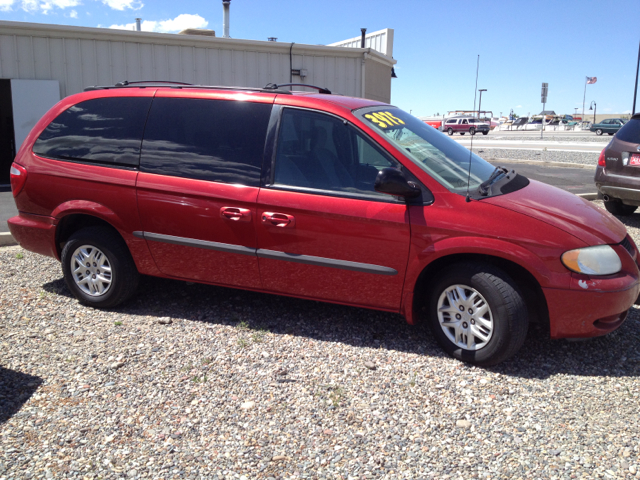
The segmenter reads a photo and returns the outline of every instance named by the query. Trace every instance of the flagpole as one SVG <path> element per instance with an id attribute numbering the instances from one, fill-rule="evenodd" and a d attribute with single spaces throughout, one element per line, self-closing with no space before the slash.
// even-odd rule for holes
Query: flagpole
<path id="1" fill-rule="evenodd" d="M 582 124 L 584 127 L 584 117 L 585 105 L 586 93 L 586 89 L 588 78 L 587 76 L 585 79 L 585 85 L 583 98 L 583 102 L 582 119 Z"/>

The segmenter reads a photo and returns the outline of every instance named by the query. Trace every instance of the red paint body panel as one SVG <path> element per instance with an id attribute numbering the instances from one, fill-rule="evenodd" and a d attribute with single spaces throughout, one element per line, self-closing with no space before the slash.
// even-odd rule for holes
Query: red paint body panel
<path id="1" fill-rule="evenodd" d="M 563 190 L 532 180 L 529 186 L 507 195 L 493 197 L 484 201 L 492 204 L 532 217 L 559 228 L 581 239 L 588 245 L 612 244 L 621 242 L 627 233 L 623 224 L 612 215 L 595 206 L 588 201 Z"/>
<path id="2" fill-rule="evenodd" d="M 286 293 L 324 300 L 335 301 L 380 308 L 399 310 L 410 242 L 410 228 L 407 208 L 405 204 L 359 200 L 296 192 L 261 189 L 258 200 L 259 215 L 265 211 L 283 213 L 295 217 L 295 228 L 282 228 L 260 223 L 256 225 L 259 248 L 282 252 L 357 262 L 393 268 L 397 271 L 397 275 L 382 275 L 271 259 L 259 258 L 260 267 L 264 288 L 269 291 Z"/>
<path id="3" fill-rule="evenodd" d="M 221 216 L 220 212 L 222 207 L 234 207 L 250 210 L 255 219 L 256 203 L 258 188 L 233 185 L 144 173 L 140 173 L 138 179 L 138 207 L 140 214 L 142 231 L 150 233 L 256 248 L 256 238 L 254 222 L 238 222 Z M 168 276 L 213 283 L 254 288 L 261 288 L 257 257 L 155 241 L 146 241 L 160 271 Z"/>
<path id="4" fill-rule="evenodd" d="M 22 213 L 9 219 L 7 223 L 10 231 L 14 239 L 25 249 L 42 255 L 56 257 L 55 246 L 55 226 L 52 217 L 32 215 Z"/>

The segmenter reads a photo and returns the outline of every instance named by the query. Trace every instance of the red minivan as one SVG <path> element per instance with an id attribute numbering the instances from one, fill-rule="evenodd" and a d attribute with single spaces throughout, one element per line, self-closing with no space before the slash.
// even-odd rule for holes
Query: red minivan
<path id="1" fill-rule="evenodd" d="M 577 196 L 490 164 L 416 118 L 395 107 L 370 100 L 331 95 L 329 91 L 292 92 L 275 85 L 252 89 L 127 82 L 111 87 L 92 87 L 62 100 L 39 121 L 21 147 L 11 169 L 12 190 L 20 214 L 8 221 L 12 234 L 25 249 L 60 259 L 66 284 L 81 303 L 100 308 L 115 307 L 134 293 L 140 274 L 213 284 L 402 313 L 410 324 L 424 316 L 443 348 L 454 357 L 480 365 L 494 365 L 514 355 L 524 342 L 530 320 L 548 324 L 551 338 L 599 336 L 619 328 L 639 294 L 638 251 L 620 221 Z"/>

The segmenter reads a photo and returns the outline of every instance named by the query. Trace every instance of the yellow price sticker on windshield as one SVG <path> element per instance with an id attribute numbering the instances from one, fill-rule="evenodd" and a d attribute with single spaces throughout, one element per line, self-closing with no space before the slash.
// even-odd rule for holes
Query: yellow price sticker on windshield
<path id="1" fill-rule="evenodd" d="M 383 129 L 400 125 L 404 125 L 405 122 L 391 113 L 387 111 L 371 112 L 363 116 L 379 127 Z"/>

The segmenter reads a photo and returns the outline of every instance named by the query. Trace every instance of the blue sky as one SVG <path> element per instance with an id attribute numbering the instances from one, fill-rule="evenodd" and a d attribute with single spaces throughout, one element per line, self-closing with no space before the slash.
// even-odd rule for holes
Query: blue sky
<path id="1" fill-rule="evenodd" d="M 573 115 L 575 106 L 582 110 L 585 76 L 597 76 L 597 84 L 587 86 L 586 112 L 591 101 L 595 101 L 600 113 L 622 113 L 631 111 L 640 33 L 634 24 L 640 16 L 640 0 L 593 1 L 587 0 L 544 1 L 534 0 L 493 1 L 369 0 L 276 1 L 231 0 L 230 35 L 235 38 L 265 40 L 273 35 L 280 41 L 313 44 L 326 44 L 360 35 L 361 26 L 373 31 L 389 27 L 395 30 L 394 57 L 398 62 L 392 86 L 392 103 L 417 115 L 442 114 L 449 110 L 473 108 L 476 60 L 480 54 L 479 88 L 486 88 L 482 101 L 483 109 L 505 114 L 511 109 L 521 115 L 542 111 L 540 92 L 541 82 L 549 83 L 548 109 Z M 0 0 L 0 19 L 17 21 L 85 26 L 130 28 L 137 16 L 143 18 L 143 30 L 175 32 L 188 27 L 207 28 L 222 32 L 222 6 L 219 0 Z"/>

